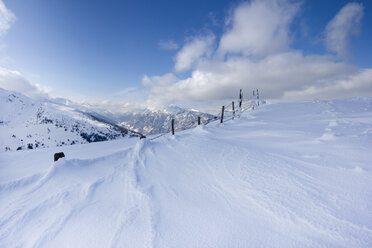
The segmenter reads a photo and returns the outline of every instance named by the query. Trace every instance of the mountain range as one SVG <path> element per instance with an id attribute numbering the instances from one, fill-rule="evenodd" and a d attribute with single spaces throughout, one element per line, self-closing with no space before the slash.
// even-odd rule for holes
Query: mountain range
<path id="1" fill-rule="evenodd" d="M 176 131 L 188 129 L 197 126 L 198 122 L 198 117 L 200 117 L 200 123 L 206 123 L 216 118 L 215 116 L 210 114 L 201 112 L 197 110 L 181 108 L 177 106 L 169 106 L 162 110 L 154 110 L 148 109 L 136 110 L 135 112 L 119 113 L 113 114 L 109 112 L 100 113 L 107 118 L 113 120 L 117 124 L 131 130 L 134 130 L 144 135 L 150 135 L 155 134 L 166 133 L 171 131 L 171 120 L 174 119 L 174 127 Z"/>
<path id="2" fill-rule="evenodd" d="M 41 99 L 35 100 L 16 92 L 10 92 L 0 88 L 0 102 L 1 106 L 0 113 L 0 149 L 4 151 L 43 148 L 68 145 L 79 144 L 123 138 L 140 137 L 141 135 L 108 121 L 97 118 L 93 115 L 68 106 L 67 105 L 45 99 Z"/>
<path id="3" fill-rule="evenodd" d="M 98 112 L 86 106 L 80 106 L 69 101 L 58 99 L 33 99 L 17 92 L 8 91 L 0 88 L 0 151 L 6 151 L 43 148 L 54 147 L 126 138 L 141 137 L 145 135 L 150 135 L 169 132 L 171 129 L 171 120 L 175 118 L 175 127 L 176 131 L 188 129 L 197 126 L 199 116 L 202 124 L 214 118 L 214 116 L 206 113 L 202 113 L 196 110 L 185 109 L 175 106 L 171 106 L 163 110 L 156 110 L 144 109 L 140 111 L 114 114 L 107 111 Z"/>

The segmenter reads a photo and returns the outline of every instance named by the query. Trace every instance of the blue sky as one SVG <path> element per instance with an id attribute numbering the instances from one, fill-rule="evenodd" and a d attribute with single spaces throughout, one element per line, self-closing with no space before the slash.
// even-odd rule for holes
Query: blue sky
<path id="1" fill-rule="evenodd" d="M 197 1 L 186 1 L 182 4 L 175 1 L 38 1 L 4 1 L 8 8 L 18 17 L 4 39 L 7 46 L 5 53 L 12 58 L 14 68 L 21 71 L 27 75 L 38 75 L 37 81 L 59 91 L 64 91 L 68 88 L 93 96 L 102 93 L 108 94 L 127 87 L 137 87 L 143 75 L 148 74 L 153 75 L 165 73 L 172 69 L 175 51 L 164 51 L 159 46 L 160 41 L 174 40 L 181 44 L 188 35 L 193 35 L 206 27 L 212 28 L 208 14 L 213 12 L 221 18 L 232 3 L 226 2 L 212 1 L 201 4 Z"/>
<path id="2" fill-rule="evenodd" d="M 186 103 L 198 105 L 202 102 L 229 99 L 239 87 L 247 90 L 253 88 L 263 88 L 267 98 L 275 100 L 291 100 L 319 98 L 334 98 L 365 94 L 371 94 L 372 90 L 368 80 L 372 66 L 372 50 L 369 45 L 372 41 L 372 1 L 298 1 L 276 0 L 252 1 L 89 1 L 54 1 L 42 0 L 26 1 L 3 0 L 6 10 L 15 17 L 9 21 L 1 17 L 0 22 L 9 23 L 0 36 L 0 68 L 14 72 L 25 82 L 50 95 L 95 102 L 144 106 Z M 266 76 L 266 70 L 271 73 L 277 70 L 288 74 Z M 338 21 L 329 24 L 339 15 Z M 272 65 L 288 65 L 280 68 Z M 345 8 L 344 14 L 337 15 Z M 284 81 L 294 81 L 290 85 Z M 3 83 L 8 78 L 0 79 Z"/>

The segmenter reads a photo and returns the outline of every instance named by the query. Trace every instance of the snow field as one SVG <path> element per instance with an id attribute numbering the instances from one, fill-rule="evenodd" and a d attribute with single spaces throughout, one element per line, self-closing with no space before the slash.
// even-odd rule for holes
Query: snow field
<path id="1" fill-rule="evenodd" d="M 55 163 L 51 162 L 54 149 L 0 153 L 0 247 L 275 247 L 369 247 L 372 243 L 372 146 L 372 98 L 365 97 L 344 100 L 270 104 L 253 111 L 243 113 L 241 117 L 221 125 L 217 122 L 153 140 L 144 139 L 139 141 L 132 139 L 73 146 L 61 148 L 67 157 Z"/>

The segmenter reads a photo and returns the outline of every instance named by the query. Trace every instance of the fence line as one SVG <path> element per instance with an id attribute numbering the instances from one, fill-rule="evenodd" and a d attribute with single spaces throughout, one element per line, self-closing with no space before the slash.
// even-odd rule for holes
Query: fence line
<path id="1" fill-rule="evenodd" d="M 234 101 L 227 105 L 223 105 L 221 109 L 218 113 L 214 118 L 209 118 L 201 123 L 201 119 L 198 115 L 197 125 L 206 125 L 219 120 L 221 125 L 225 122 L 232 120 L 237 117 L 240 118 L 241 114 L 246 111 L 251 110 L 257 109 L 260 105 L 259 93 L 258 89 L 253 91 L 252 98 L 248 99 L 248 101 L 244 101 L 243 97 L 243 93 L 240 88 L 239 94 L 239 98 L 238 103 L 236 107 Z M 174 129 L 174 123 L 175 119 L 171 119 L 171 126 L 170 131 L 151 138 L 148 140 L 153 140 L 161 137 L 171 132 L 173 136 L 177 131 L 188 130 L 186 129 Z M 265 101 L 261 101 L 261 103 L 265 103 Z M 191 127 L 190 129 L 195 127 Z"/>

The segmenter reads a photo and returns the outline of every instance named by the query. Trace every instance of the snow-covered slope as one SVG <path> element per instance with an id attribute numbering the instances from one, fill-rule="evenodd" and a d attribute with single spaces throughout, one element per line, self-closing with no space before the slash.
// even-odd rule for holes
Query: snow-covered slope
<path id="1" fill-rule="evenodd" d="M 106 116 L 114 121 L 119 125 L 123 126 L 131 130 L 134 130 L 142 134 L 147 135 L 155 134 L 164 133 L 170 132 L 171 128 L 171 120 L 175 118 L 175 129 L 179 131 L 191 128 L 197 126 L 198 117 L 200 117 L 203 124 L 215 118 L 213 115 L 206 113 L 200 112 L 196 110 L 188 109 L 181 108 L 176 106 L 170 106 L 163 110 L 153 110 L 147 109 L 139 110 L 131 112 L 123 113 L 118 113 L 102 112 L 102 115 Z"/>
<path id="2" fill-rule="evenodd" d="M 372 247 L 372 97 L 364 97 L 345 100 L 271 104 L 263 106 L 257 110 L 244 112 L 241 117 L 221 125 L 216 122 L 178 133 L 174 136 L 166 135 L 154 140 L 144 139 L 137 141 L 130 139 L 49 149 L 0 153 L 0 247 L 348 247 Z M 53 164 L 52 156 L 55 151 L 64 151 L 67 157 Z"/>
<path id="3" fill-rule="evenodd" d="M 85 143 L 97 141 L 111 140 L 128 136 L 138 136 L 137 134 L 129 132 L 127 129 L 99 120 L 95 117 L 77 110 L 66 105 L 45 100 L 35 100 L 27 97 L 21 94 L 0 89 L 0 151 L 27 149 L 32 149 Z"/>

